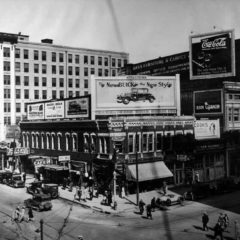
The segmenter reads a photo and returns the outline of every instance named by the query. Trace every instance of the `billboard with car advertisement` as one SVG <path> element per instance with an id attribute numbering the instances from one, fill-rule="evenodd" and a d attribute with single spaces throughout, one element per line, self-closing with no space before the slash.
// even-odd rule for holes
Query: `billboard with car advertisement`
<path id="1" fill-rule="evenodd" d="M 234 31 L 232 30 L 226 31 L 216 32 L 198 35 L 194 35 L 190 36 L 190 54 L 189 58 L 190 62 L 190 79 L 194 80 L 195 79 L 211 78 L 222 77 L 235 76 L 235 46 Z"/>
<path id="2" fill-rule="evenodd" d="M 69 99 L 65 101 L 65 117 L 68 118 L 88 118 L 90 114 L 89 102 L 89 98 L 85 97 L 81 98 Z"/>
<path id="3" fill-rule="evenodd" d="M 151 110 L 168 109 L 174 109 L 180 113 L 180 100 L 179 79 L 179 75 L 164 77 L 158 77 L 138 75 L 134 75 L 132 76 L 110 77 L 101 77 L 93 78 L 92 83 L 92 98 L 93 98 L 92 102 L 93 110 L 95 110 L 97 115 L 111 114 L 113 112 L 117 114 L 119 112 L 129 114 L 134 114 L 134 111 L 139 113 L 148 111 L 150 113 Z"/>
<path id="4" fill-rule="evenodd" d="M 195 139 L 198 140 L 211 139 L 220 138 L 220 126 L 219 119 L 215 119 L 217 120 L 196 120 L 195 123 L 194 129 Z"/>
<path id="5" fill-rule="evenodd" d="M 64 118 L 64 101 L 53 101 L 45 103 L 45 119 L 55 119 Z"/>
<path id="6" fill-rule="evenodd" d="M 35 103 L 31 104 L 28 104 L 27 107 L 27 119 L 30 120 L 43 120 L 44 118 L 44 103 Z"/>
<path id="7" fill-rule="evenodd" d="M 217 89 L 215 90 L 196 91 L 192 94 L 194 94 L 193 98 L 194 108 L 194 113 L 197 114 L 220 114 L 223 112 L 222 105 L 223 107 L 222 100 L 222 91 L 221 89 Z"/>

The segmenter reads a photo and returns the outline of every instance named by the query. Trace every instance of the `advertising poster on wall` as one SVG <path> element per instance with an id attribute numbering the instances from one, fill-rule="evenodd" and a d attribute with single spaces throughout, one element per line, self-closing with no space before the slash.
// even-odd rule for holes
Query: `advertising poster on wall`
<path id="1" fill-rule="evenodd" d="M 213 78 L 218 77 L 235 76 L 235 46 L 234 31 L 222 31 L 220 32 L 210 33 L 206 34 L 190 36 L 190 79 L 195 80 L 193 79 Z"/>
<path id="2" fill-rule="evenodd" d="M 90 114 L 90 106 L 89 97 L 81 97 L 83 98 L 79 98 L 69 99 L 65 101 L 65 117 L 68 118 L 89 118 Z"/>
<path id="3" fill-rule="evenodd" d="M 33 104 L 28 104 L 27 107 L 27 119 L 30 120 L 43 120 L 44 118 L 44 103 L 37 103 Z"/>
<path id="4" fill-rule="evenodd" d="M 197 114 L 221 114 L 223 110 L 222 107 L 222 90 L 218 89 L 218 90 L 195 91 L 194 94 L 194 113 Z"/>
<path id="5" fill-rule="evenodd" d="M 197 120 L 196 119 L 194 128 L 195 138 L 196 140 L 213 139 L 220 138 L 220 128 L 219 119 L 215 119 L 217 120 Z"/>
<path id="6" fill-rule="evenodd" d="M 45 119 L 55 119 L 64 118 L 64 101 L 55 101 L 53 102 L 46 102 L 45 105 Z"/>
<path id="7" fill-rule="evenodd" d="M 178 98 L 180 93 L 179 92 L 179 78 L 173 77 L 172 76 L 166 77 L 154 77 L 150 76 L 132 75 L 134 76 L 111 77 L 99 78 L 95 78 L 93 82 L 95 88 L 95 94 L 91 94 L 96 98 L 93 101 L 95 107 L 97 111 L 108 111 L 112 110 L 121 111 L 140 110 L 144 111 L 145 110 L 169 108 L 173 108 L 177 109 Z"/>

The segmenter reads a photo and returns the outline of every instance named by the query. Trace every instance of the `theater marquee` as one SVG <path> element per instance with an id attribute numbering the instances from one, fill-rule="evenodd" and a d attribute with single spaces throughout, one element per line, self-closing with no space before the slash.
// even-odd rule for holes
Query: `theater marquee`
<path id="1" fill-rule="evenodd" d="M 233 29 L 228 31 L 224 31 L 190 36 L 189 40 L 190 44 L 190 54 L 189 58 L 190 62 L 190 78 L 191 80 L 208 78 L 225 77 L 235 76 L 235 42 L 234 33 Z"/>

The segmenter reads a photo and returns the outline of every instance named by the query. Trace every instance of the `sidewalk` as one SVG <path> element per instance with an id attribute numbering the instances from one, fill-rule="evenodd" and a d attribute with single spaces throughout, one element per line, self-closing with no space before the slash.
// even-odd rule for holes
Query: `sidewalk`
<path id="1" fill-rule="evenodd" d="M 106 206 L 101 204 L 101 202 L 103 198 L 102 194 L 101 196 L 100 194 L 98 198 L 93 197 L 92 201 L 88 199 L 86 201 L 82 200 L 80 201 L 76 199 L 75 198 L 76 191 L 76 187 L 73 187 L 73 189 L 71 193 L 68 188 L 64 189 L 63 190 L 61 186 L 59 186 L 59 198 L 64 199 L 62 200 L 70 201 L 76 204 L 80 204 L 83 207 L 92 209 L 96 211 L 102 212 L 108 214 L 121 214 L 131 212 L 138 211 L 138 207 L 136 205 L 136 194 L 131 194 L 125 197 L 126 198 L 120 198 L 117 194 L 115 200 L 117 203 L 117 207 L 118 208 L 114 209 L 110 206 Z M 146 204 L 150 204 L 153 197 L 157 198 L 162 196 L 163 195 L 161 191 L 162 190 L 154 190 L 152 191 L 151 191 L 139 193 L 139 200 L 142 199 Z M 34 177 L 30 175 L 27 175 L 26 181 L 26 185 L 27 185 L 33 181 L 34 181 Z M 173 192 L 171 192 L 173 191 L 168 190 L 168 193 L 170 193 L 177 194 Z"/>

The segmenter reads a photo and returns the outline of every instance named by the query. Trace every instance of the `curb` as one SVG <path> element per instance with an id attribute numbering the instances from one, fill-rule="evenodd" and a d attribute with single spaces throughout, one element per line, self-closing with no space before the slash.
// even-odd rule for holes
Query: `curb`
<path id="1" fill-rule="evenodd" d="M 65 198 L 61 196 L 59 196 L 59 199 L 61 199 L 77 204 L 81 205 L 82 207 L 92 209 L 92 210 L 107 214 L 116 214 L 120 212 L 115 211 L 117 212 L 112 212 L 104 210 L 102 208 L 95 206 L 90 206 L 88 205 L 75 200 L 71 200 L 67 198 Z"/>

